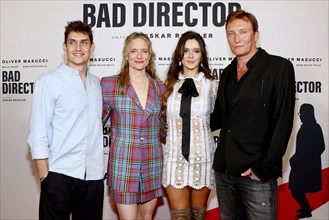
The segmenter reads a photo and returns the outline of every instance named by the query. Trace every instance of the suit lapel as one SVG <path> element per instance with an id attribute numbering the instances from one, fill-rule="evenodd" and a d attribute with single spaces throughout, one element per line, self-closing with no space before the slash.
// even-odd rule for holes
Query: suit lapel
<path id="1" fill-rule="evenodd" d="M 134 104 L 135 105 L 139 108 L 143 109 L 140 102 L 139 101 L 138 97 L 133 87 L 130 83 L 129 81 L 127 84 L 127 94 L 131 99 Z"/>
<path id="2" fill-rule="evenodd" d="M 156 106 L 157 88 L 155 84 L 156 84 L 155 80 L 150 77 L 149 76 L 150 84 L 149 82 L 149 87 L 147 101 L 145 109 L 146 116 L 148 117 L 151 113 L 156 107 Z"/>
<path id="3" fill-rule="evenodd" d="M 223 75 L 224 76 L 220 79 L 219 86 L 220 87 L 222 88 L 218 90 L 222 92 L 218 94 L 220 95 L 218 96 L 221 96 L 221 99 L 219 100 L 223 100 L 220 102 L 221 107 L 225 113 L 226 111 L 227 113 L 226 104 L 225 97 L 225 93 L 227 86 L 227 78 L 228 74 L 231 74 L 231 71 L 228 71 L 227 74 Z"/>
<path id="4" fill-rule="evenodd" d="M 267 54 L 265 51 L 262 52 L 265 52 L 262 56 L 266 57 L 264 58 L 262 58 L 262 62 L 256 62 L 248 74 L 249 74 L 245 81 L 241 87 L 236 97 L 234 105 L 232 105 L 232 108 L 238 103 L 241 98 L 242 97 L 247 93 L 249 88 L 253 85 L 254 85 L 254 82 L 262 76 L 266 72 L 266 68 L 268 64 Z"/>
<path id="5" fill-rule="evenodd" d="M 155 80 L 150 77 L 149 78 L 149 87 L 148 92 L 146 105 L 144 110 L 133 87 L 128 81 L 127 92 L 127 94 L 131 99 L 134 104 L 135 105 L 142 111 L 144 112 L 144 120 L 153 112 L 156 107 L 156 101 L 158 89 L 156 85 L 154 84 L 156 84 Z"/>

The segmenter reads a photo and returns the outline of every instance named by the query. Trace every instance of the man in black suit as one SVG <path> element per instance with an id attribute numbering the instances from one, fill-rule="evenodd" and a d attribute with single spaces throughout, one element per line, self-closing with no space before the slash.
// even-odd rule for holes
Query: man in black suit
<path id="1" fill-rule="evenodd" d="M 226 22 L 226 30 L 227 38 L 231 51 L 236 57 L 225 69 L 221 75 L 215 109 L 211 119 L 212 130 L 221 129 L 219 144 L 216 150 L 213 167 L 216 175 L 217 195 L 222 220 L 231 219 L 276 219 L 277 189 L 277 178 L 282 175 L 282 158 L 285 153 L 293 125 L 295 97 L 295 77 L 292 63 L 281 57 L 268 54 L 265 50 L 256 46 L 259 35 L 257 18 L 244 10 L 239 9 L 228 15 Z"/>

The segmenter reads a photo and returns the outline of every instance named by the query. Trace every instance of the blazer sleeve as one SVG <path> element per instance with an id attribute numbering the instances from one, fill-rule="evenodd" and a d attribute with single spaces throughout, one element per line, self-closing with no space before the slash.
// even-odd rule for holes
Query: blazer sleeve
<path id="1" fill-rule="evenodd" d="M 282 58 L 273 65 L 275 69 L 271 73 L 274 77 L 272 96 L 270 106 L 271 104 L 271 110 L 270 127 L 269 132 L 266 136 L 265 143 L 267 147 L 267 150 L 262 158 L 255 163 L 252 167 L 253 172 L 261 179 L 264 180 L 270 179 L 276 172 L 281 174 L 282 160 L 287 148 L 293 125 L 294 118 L 295 98 L 295 75 L 293 66 L 291 62 Z"/>
<path id="2" fill-rule="evenodd" d="M 219 92 L 220 88 L 220 81 L 218 86 L 217 93 L 217 94 L 214 106 L 214 109 L 210 116 L 210 125 L 211 131 L 215 131 L 221 128 L 220 111 L 219 105 L 220 101 L 219 100 L 220 96 Z"/>
<path id="3" fill-rule="evenodd" d="M 166 142 L 167 131 L 166 116 L 163 114 L 160 114 L 160 142 L 163 144 L 167 143 Z M 164 96 L 166 91 L 166 87 L 160 82 L 158 82 L 158 86 L 160 87 L 160 91 L 161 103 L 163 103 L 163 96 Z M 160 112 L 162 113 L 162 111 Z"/>
<path id="4" fill-rule="evenodd" d="M 103 106 L 102 112 L 102 116 L 103 126 L 106 127 L 110 127 L 110 116 L 112 109 L 110 103 L 110 96 L 113 91 L 112 92 L 113 83 L 111 83 L 111 80 L 107 77 L 101 79 L 102 98 Z"/>

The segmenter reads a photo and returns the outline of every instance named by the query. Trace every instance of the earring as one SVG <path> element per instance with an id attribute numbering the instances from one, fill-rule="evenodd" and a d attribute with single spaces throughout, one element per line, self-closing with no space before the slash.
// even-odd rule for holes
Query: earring
<path id="1" fill-rule="evenodd" d="M 203 63 L 201 61 L 200 66 L 203 67 Z"/>
<path id="2" fill-rule="evenodd" d="M 182 65 L 180 61 L 178 65 L 181 66 Z"/>

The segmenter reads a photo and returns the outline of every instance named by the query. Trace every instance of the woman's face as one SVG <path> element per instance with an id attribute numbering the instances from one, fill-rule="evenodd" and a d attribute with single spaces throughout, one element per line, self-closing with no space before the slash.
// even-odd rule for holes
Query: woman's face
<path id="1" fill-rule="evenodd" d="M 197 40 L 193 39 L 189 39 L 191 40 L 187 40 L 184 47 L 184 52 L 182 62 L 181 60 L 183 67 L 183 73 L 192 72 L 195 74 L 198 74 L 199 70 L 199 65 L 202 59 L 202 56 L 200 46 Z"/>
<path id="2" fill-rule="evenodd" d="M 145 40 L 144 40 L 140 38 L 135 38 L 137 39 L 132 40 L 129 48 L 127 57 L 126 58 L 129 64 L 129 70 L 138 71 L 145 71 L 145 68 L 148 66 L 151 54 L 150 54 L 148 46 Z"/>

